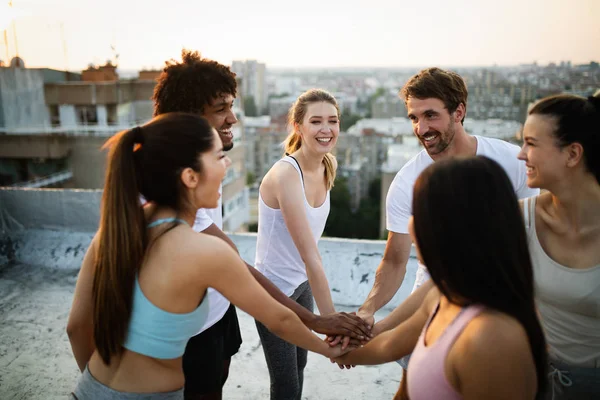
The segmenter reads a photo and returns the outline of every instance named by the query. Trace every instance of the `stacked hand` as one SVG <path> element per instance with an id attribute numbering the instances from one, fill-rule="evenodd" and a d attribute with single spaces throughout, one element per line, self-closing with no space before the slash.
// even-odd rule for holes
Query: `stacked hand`
<path id="1" fill-rule="evenodd" d="M 371 337 L 371 332 L 372 324 L 370 325 L 354 313 L 350 313 L 340 312 L 316 317 L 315 320 L 306 323 L 307 327 L 315 332 L 334 337 L 347 338 L 342 345 L 344 351 L 352 339 L 356 343 L 367 340 Z M 339 341 L 331 346 L 337 345 Z"/>
<path id="2" fill-rule="evenodd" d="M 327 342 L 333 347 L 341 345 L 340 349 L 343 351 L 342 355 L 367 343 L 373 336 L 372 330 L 374 322 L 374 318 L 372 314 L 362 313 L 360 311 L 357 313 L 350 313 L 349 315 L 360 318 L 364 325 L 368 326 L 369 334 L 365 337 L 360 337 L 340 335 L 328 335 L 325 340 Z M 355 367 L 355 365 L 346 365 L 338 363 L 339 369 L 349 369 Z M 336 363 L 333 356 L 330 359 L 332 363 Z"/>

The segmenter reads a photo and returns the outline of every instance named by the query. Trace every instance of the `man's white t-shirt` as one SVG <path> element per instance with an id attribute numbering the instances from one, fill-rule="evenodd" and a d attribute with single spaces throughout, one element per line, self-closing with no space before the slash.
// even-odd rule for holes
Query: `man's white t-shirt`
<path id="1" fill-rule="evenodd" d="M 386 226 L 389 231 L 402 234 L 408 234 L 408 222 L 412 214 L 413 186 L 422 171 L 434 162 L 425 149 L 424 149 L 414 157 L 398 172 L 389 189 L 386 200 Z M 485 156 L 497 162 L 503 167 L 511 181 L 518 198 L 526 198 L 539 194 L 539 189 L 529 188 L 526 183 L 526 168 L 525 163 L 517 158 L 519 147 L 502 140 L 478 136 L 474 136 L 477 140 L 477 155 Z M 413 291 L 423 284 L 429 277 L 426 269 L 420 262 Z"/>
<path id="2" fill-rule="evenodd" d="M 206 294 L 209 306 L 209 310 L 207 320 L 198 333 L 198 334 L 203 332 L 222 319 L 231 304 L 226 298 L 213 288 L 208 288 Z M 197 212 L 195 221 L 193 227 L 194 231 L 201 232 L 205 230 L 214 223 L 221 230 L 223 226 L 223 219 L 221 203 L 221 198 L 219 198 L 218 208 L 209 209 L 199 209 Z M 221 186 L 218 193 L 222 193 L 222 188 Z"/>

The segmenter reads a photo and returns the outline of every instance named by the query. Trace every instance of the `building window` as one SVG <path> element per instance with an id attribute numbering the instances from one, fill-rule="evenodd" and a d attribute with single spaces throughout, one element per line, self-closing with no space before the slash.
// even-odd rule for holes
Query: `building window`
<path id="1" fill-rule="evenodd" d="M 98 123 L 97 111 L 96 106 L 76 106 L 76 113 L 78 121 L 77 121 L 79 125 L 97 125 Z"/>
<path id="2" fill-rule="evenodd" d="M 107 106 L 106 104 L 107 114 L 107 121 L 108 125 L 116 125 L 118 121 L 117 110 L 117 105 L 115 104 L 108 104 Z"/>
<path id="3" fill-rule="evenodd" d="M 50 118 L 51 126 L 55 127 L 61 125 L 60 123 L 60 119 L 59 106 L 57 105 L 50 105 L 49 107 L 48 105 Z"/>

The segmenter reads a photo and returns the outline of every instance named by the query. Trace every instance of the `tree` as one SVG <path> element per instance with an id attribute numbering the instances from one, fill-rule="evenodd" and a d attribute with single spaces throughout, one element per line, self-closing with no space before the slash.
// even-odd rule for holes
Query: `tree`
<path id="1" fill-rule="evenodd" d="M 253 97 L 252 96 L 248 96 L 244 98 L 244 112 L 246 116 L 258 116 L 258 111 Z"/>
<path id="2" fill-rule="evenodd" d="M 256 177 L 253 172 L 249 171 L 247 173 L 246 179 L 247 177 L 246 182 L 247 186 L 252 186 L 256 181 Z"/>
<path id="3" fill-rule="evenodd" d="M 337 178 L 335 185 L 330 194 L 331 210 L 325 228 L 324 235 L 332 237 L 337 237 L 367 239 L 379 239 L 380 205 L 381 178 L 377 178 L 372 181 L 369 186 L 368 196 L 362 200 L 357 211 L 352 213 L 350 203 L 350 195 L 345 178 Z"/>
<path id="4" fill-rule="evenodd" d="M 340 131 L 345 132 L 359 120 L 362 118 L 360 115 L 352 114 L 349 112 L 345 111 L 341 114 L 340 121 Z"/>
<path id="5" fill-rule="evenodd" d="M 330 195 L 330 211 L 324 231 L 324 236 L 337 237 L 353 237 L 347 235 L 353 231 L 352 215 L 350 203 L 351 198 L 345 177 L 340 177 L 336 179 L 335 185 L 332 189 Z"/>

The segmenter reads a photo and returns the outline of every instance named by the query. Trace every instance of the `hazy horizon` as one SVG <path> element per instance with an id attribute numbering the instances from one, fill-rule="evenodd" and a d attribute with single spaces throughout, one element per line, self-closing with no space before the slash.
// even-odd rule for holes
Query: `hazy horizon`
<path id="1" fill-rule="evenodd" d="M 157 0 L 105 0 L 101 2 L 65 0 L 57 4 L 47 0 L 13 0 L 13 9 L 8 9 L 8 0 L 0 0 L 0 30 L 7 28 L 7 43 L 0 37 L 0 59 L 7 61 L 15 55 L 15 26 L 19 53 L 28 67 L 46 67 L 74 71 L 85 69 L 90 64 L 101 64 L 119 54 L 118 65 L 124 71 L 162 68 L 166 59 L 179 59 L 182 47 L 198 50 L 207 57 L 228 65 L 233 60 L 254 59 L 264 63 L 272 70 L 304 70 L 328 68 L 347 69 L 375 68 L 388 69 L 409 69 L 436 65 L 449 68 L 507 67 L 536 62 L 540 65 L 570 61 L 574 64 L 585 64 L 600 59 L 600 0 L 573 0 L 567 3 L 561 0 L 505 0 L 501 3 L 490 4 L 476 0 L 430 0 L 426 5 L 403 2 L 389 3 L 385 0 L 372 0 L 366 8 L 360 0 L 305 1 L 295 6 L 274 0 L 232 0 L 226 3 L 203 4 L 172 0 L 167 7 Z"/>

